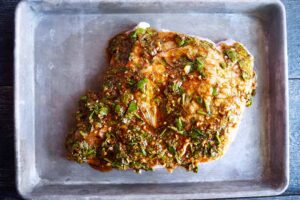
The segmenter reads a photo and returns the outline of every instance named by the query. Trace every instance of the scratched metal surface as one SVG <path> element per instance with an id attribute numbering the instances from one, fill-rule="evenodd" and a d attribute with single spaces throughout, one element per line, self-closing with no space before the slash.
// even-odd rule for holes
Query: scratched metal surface
<path id="1" fill-rule="evenodd" d="M 23 195 L 30 197 L 41 197 L 45 195 L 66 195 L 71 198 L 75 195 L 93 197 L 100 195 L 113 198 L 126 194 L 130 197 L 138 198 L 142 195 L 151 199 L 156 192 L 162 198 L 204 198 L 267 195 L 277 194 L 285 190 L 288 169 L 287 164 L 286 144 L 285 91 L 286 85 L 284 47 L 281 32 L 284 27 L 280 25 L 282 19 L 280 5 L 268 6 L 272 1 L 263 1 L 259 3 L 244 2 L 243 6 L 234 6 L 230 7 L 229 3 L 223 4 L 218 0 L 215 8 L 207 7 L 196 3 L 188 7 L 193 13 L 183 14 L 176 6 L 172 14 L 164 10 L 159 4 L 147 12 L 147 6 L 141 4 L 138 10 L 132 9 L 132 4 L 113 6 L 109 2 L 98 7 L 89 5 L 82 9 L 79 5 L 67 4 L 62 6 L 42 4 L 22 4 L 16 18 L 32 22 L 28 24 L 17 21 L 17 43 L 23 41 L 22 45 L 17 46 L 16 81 L 16 115 L 18 163 L 18 186 Z M 217 42 L 226 38 L 232 38 L 245 44 L 256 58 L 255 65 L 258 76 L 258 91 L 253 108 L 246 110 L 238 132 L 242 137 L 237 136 L 225 157 L 220 160 L 200 166 L 200 173 L 195 175 L 178 169 L 171 175 L 162 170 L 138 175 L 131 172 L 114 171 L 107 173 L 99 173 L 85 165 L 81 166 L 66 160 L 64 156 L 63 141 L 72 124 L 72 115 L 76 108 L 76 100 L 85 90 L 96 88 L 101 73 L 106 66 L 104 54 L 108 39 L 113 35 L 133 26 L 140 21 L 147 21 L 156 28 L 164 28 L 209 38 Z M 272 35 L 273 25 L 268 23 L 270 19 L 264 13 L 268 14 L 278 20 L 276 25 L 278 36 Z M 131 186 L 112 187 L 108 184 L 134 184 L 135 188 L 140 188 L 139 192 L 133 191 Z M 207 13 L 200 13 L 198 9 L 204 9 Z M 24 35 L 18 34 L 21 30 L 26 30 Z M 279 60 L 273 59 L 272 53 Z M 124 11 L 132 13 L 124 15 Z M 210 23 L 206 24 L 209 17 Z M 281 105 L 278 109 L 275 105 Z"/>

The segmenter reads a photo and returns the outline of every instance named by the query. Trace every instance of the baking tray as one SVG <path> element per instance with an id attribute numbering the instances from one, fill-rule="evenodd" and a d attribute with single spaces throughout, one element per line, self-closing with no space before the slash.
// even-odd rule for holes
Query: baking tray
<path id="1" fill-rule="evenodd" d="M 178 199 L 236 197 L 277 195 L 283 192 L 287 187 L 289 178 L 288 130 L 287 59 L 285 10 L 281 2 L 273 0 L 258 1 L 246 0 L 187 0 L 149 0 L 143 1 L 101 0 L 89 1 L 54 0 L 50 1 L 22 1 L 16 9 L 15 84 L 15 113 L 17 189 L 24 198 L 59 199 L 95 198 L 106 199 Z M 65 159 L 64 138 L 74 124 L 74 115 L 79 97 L 87 90 L 99 88 L 102 72 L 107 66 L 105 51 L 109 39 L 119 32 L 130 29 L 141 21 L 148 22 L 157 29 L 167 29 L 208 38 L 216 42 L 229 38 L 242 42 L 254 56 L 258 87 L 253 106 L 245 111 L 235 139 L 225 156 L 219 160 L 200 165 L 198 174 L 179 169 L 170 174 L 163 169 L 158 169 L 154 172 L 144 172 L 138 175 L 130 171 L 113 171 L 104 173 L 98 172 L 86 165 L 80 165 Z"/>

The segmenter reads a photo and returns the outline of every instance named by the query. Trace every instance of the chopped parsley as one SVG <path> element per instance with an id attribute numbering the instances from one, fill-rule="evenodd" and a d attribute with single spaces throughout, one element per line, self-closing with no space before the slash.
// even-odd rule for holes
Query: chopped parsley
<path id="1" fill-rule="evenodd" d="M 248 107 L 252 106 L 253 102 L 252 96 L 246 103 L 247 108 Z"/>
<path id="2" fill-rule="evenodd" d="M 115 107 L 115 112 L 120 116 L 122 116 L 124 112 L 123 106 L 122 108 L 118 103 Z"/>
<path id="3" fill-rule="evenodd" d="M 204 103 L 207 114 L 211 115 L 209 114 L 211 114 L 210 103 L 208 100 L 204 100 Z"/>
<path id="4" fill-rule="evenodd" d="M 137 104 L 133 101 L 131 102 L 129 103 L 131 104 L 129 104 L 127 112 L 130 113 L 137 111 Z"/>
<path id="5" fill-rule="evenodd" d="M 236 62 L 237 60 L 237 54 L 235 50 L 233 49 L 227 49 L 223 51 L 225 52 L 224 53 L 227 57 L 228 55 L 228 57 L 232 62 Z"/>
<path id="6" fill-rule="evenodd" d="M 143 34 L 145 34 L 146 30 L 146 29 L 141 28 L 137 28 L 136 30 L 135 28 L 135 32 L 134 30 L 130 35 L 131 38 L 136 39 L 138 35 Z"/>
<path id="7" fill-rule="evenodd" d="M 202 71 L 204 67 L 204 62 L 201 57 L 198 57 L 197 59 L 196 57 L 195 64 L 194 63 L 196 70 L 200 73 L 202 73 Z"/>
<path id="8" fill-rule="evenodd" d="M 168 144 L 167 147 L 169 152 L 173 154 L 173 155 L 176 154 L 176 148 L 172 145 Z"/>
<path id="9" fill-rule="evenodd" d="M 176 44 L 180 47 L 186 45 L 187 43 L 187 41 L 183 38 L 181 36 L 177 35 L 175 38 L 175 40 Z"/>
<path id="10" fill-rule="evenodd" d="M 141 79 L 137 84 L 137 87 L 140 91 L 141 89 L 141 92 L 145 93 L 146 89 L 146 86 L 149 81 L 147 78 L 143 78 L 145 79 Z"/>
<path id="11" fill-rule="evenodd" d="M 217 96 L 218 94 L 217 88 L 215 87 L 213 87 L 212 90 L 212 94 L 213 96 Z"/>
<path id="12" fill-rule="evenodd" d="M 178 93 L 182 94 L 184 91 L 182 87 L 181 89 L 182 82 L 178 81 L 179 82 L 174 82 L 171 86 L 171 88 L 174 93 Z"/>
<path id="13" fill-rule="evenodd" d="M 203 110 L 198 110 L 197 113 L 202 115 L 206 115 L 206 112 L 202 111 Z"/>
<path id="14" fill-rule="evenodd" d="M 176 118 L 175 121 L 176 126 L 179 131 L 182 131 L 184 126 L 184 124 L 181 118 L 179 117 L 180 118 Z"/>
<path id="15" fill-rule="evenodd" d="M 227 63 L 225 62 L 221 62 L 220 65 L 221 68 L 224 69 L 227 67 Z"/>
<path id="16" fill-rule="evenodd" d="M 203 132 L 200 130 L 196 128 L 192 128 L 190 132 L 189 131 L 189 136 L 194 139 L 196 139 L 202 136 L 204 136 Z"/>
<path id="17" fill-rule="evenodd" d="M 102 116 L 104 116 L 108 114 L 109 110 L 109 108 L 107 107 L 101 107 L 99 111 L 99 114 Z"/>

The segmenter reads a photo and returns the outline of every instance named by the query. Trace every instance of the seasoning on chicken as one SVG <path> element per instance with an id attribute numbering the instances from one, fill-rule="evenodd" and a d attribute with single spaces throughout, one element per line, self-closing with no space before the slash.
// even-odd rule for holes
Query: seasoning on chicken
<path id="1" fill-rule="evenodd" d="M 122 170 L 133 169 L 137 171 L 143 170 L 150 171 L 158 166 L 162 166 L 171 171 L 180 165 L 190 171 L 197 172 L 199 163 L 217 159 L 221 157 L 227 148 L 240 121 L 244 108 L 251 105 L 256 86 L 255 75 L 253 68 L 253 58 L 243 45 L 237 42 L 222 42 L 217 45 L 210 41 L 179 33 L 166 31 L 161 32 L 146 26 L 138 26 L 134 30 L 122 33 L 111 39 L 107 50 L 110 62 L 108 70 L 105 74 L 103 87 L 100 91 L 90 92 L 80 98 L 78 110 L 76 114 L 77 125 L 74 132 L 68 135 L 66 142 L 69 159 L 82 163 L 86 162 L 95 168 L 104 171 L 114 168 Z"/>

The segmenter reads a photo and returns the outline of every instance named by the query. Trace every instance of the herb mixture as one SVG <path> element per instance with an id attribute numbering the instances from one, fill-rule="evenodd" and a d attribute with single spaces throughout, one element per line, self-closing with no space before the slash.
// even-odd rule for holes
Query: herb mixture
<path id="1" fill-rule="evenodd" d="M 67 136 L 66 145 L 69 159 L 82 163 L 86 162 L 94 168 L 104 171 L 114 168 L 122 170 L 132 169 L 138 172 L 142 170 L 151 171 L 158 166 L 162 166 L 171 171 L 179 166 L 191 171 L 197 172 L 199 163 L 217 159 L 223 155 L 238 124 L 245 106 L 251 106 L 256 87 L 255 76 L 253 69 L 253 58 L 248 52 L 243 45 L 237 42 L 230 44 L 223 42 L 217 46 L 209 41 L 174 32 L 159 32 L 151 28 L 137 28 L 131 31 L 122 33 L 111 39 L 107 50 L 110 62 L 109 67 L 105 74 L 104 83 L 100 91 L 90 92 L 80 98 L 76 119 L 77 124 L 75 130 Z"/>

